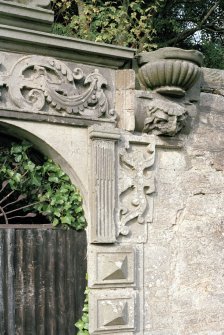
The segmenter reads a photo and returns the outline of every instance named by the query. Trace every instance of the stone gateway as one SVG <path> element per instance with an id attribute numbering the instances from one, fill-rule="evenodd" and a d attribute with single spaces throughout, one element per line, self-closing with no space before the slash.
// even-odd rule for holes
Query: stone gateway
<path id="1" fill-rule="evenodd" d="M 48 33 L 53 19 L 53 14 L 49 8 L 49 1 L 12 1 L 0 0 L 0 133 L 28 140 L 41 152 L 54 160 L 68 175 L 81 192 L 87 223 L 87 248 L 89 299 L 90 334 L 97 335 L 223 335 L 224 327 L 224 104 L 224 71 L 201 67 L 202 54 L 171 48 L 156 51 L 156 54 L 138 55 L 138 73 L 133 70 L 132 63 L 136 56 L 132 49 L 77 40 Z M 3 308 L 0 294 L 0 320 L 8 316 Z M 51 334 L 34 330 L 33 335 Z M 12 335 L 17 334 L 13 328 L 5 334 Z M 56 331 L 53 335 L 66 335 Z"/>

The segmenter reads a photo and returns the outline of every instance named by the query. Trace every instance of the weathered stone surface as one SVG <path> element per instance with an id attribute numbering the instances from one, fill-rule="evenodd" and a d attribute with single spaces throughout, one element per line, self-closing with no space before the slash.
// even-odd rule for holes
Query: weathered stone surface
<path id="1" fill-rule="evenodd" d="M 219 95 L 201 93 L 200 110 L 189 135 L 185 138 L 185 150 L 158 149 L 156 179 L 157 191 L 154 200 L 154 221 L 149 227 L 148 244 L 145 245 L 144 269 L 145 305 L 145 335 L 177 335 L 181 334 L 194 335 L 222 334 L 224 327 L 224 301 L 223 297 L 224 255 L 224 232 L 223 228 L 224 216 L 224 143 L 223 139 L 224 123 L 224 98 Z"/>
<path id="2" fill-rule="evenodd" d="M 54 13 L 49 9 L 50 1 L 48 0 L 0 0 L 0 24 L 12 27 L 11 26 L 33 30 L 46 32 L 50 32 L 51 28 L 54 18 Z"/>
<path id="3" fill-rule="evenodd" d="M 161 100 L 159 99 L 154 99 L 147 105 L 146 112 L 146 117 L 144 121 L 144 125 L 143 132 L 156 134 L 157 135 L 162 135 L 173 136 L 177 134 L 183 127 L 185 123 L 186 119 L 188 115 L 186 108 L 175 102 Z"/>
<path id="4" fill-rule="evenodd" d="M 116 223 L 115 219 L 116 215 L 117 197 L 117 183 L 116 174 L 117 164 L 116 166 L 117 158 L 116 142 L 121 138 L 118 129 L 98 127 L 92 127 L 89 131 L 89 135 L 91 142 L 91 172 L 91 179 L 90 183 L 91 187 L 91 207 L 92 211 L 91 242 L 96 243 L 112 243 L 116 241 Z"/>
<path id="5" fill-rule="evenodd" d="M 173 96 L 184 96 L 186 91 L 193 86 L 193 85 L 199 78 L 201 73 L 200 68 L 203 59 L 203 55 L 199 52 L 195 50 L 185 50 L 177 48 L 167 47 L 168 48 L 163 48 L 150 52 L 144 52 L 138 55 L 138 59 L 140 67 L 139 70 L 139 79 L 144 86 L 161 94 Z"/>
<path id="6" fill-rule="evenodd" d="M 23 57 L 5 53 L 1 53 L 0 58 L 1 67 L 0 70 L 0 87 L 1 91 L 0 110 L 16 112 L 22 111 L 31 114 L 36 114 L 59 118 L 71 118 L 91 120 L 97 121 L 101 118 L 109 120 L 113 122 L 115 118 L 115 114 L 112 103 L 113 86 L 112 82 L 113 74 L 112 72 L 85 66 L 81 66 L 63 62 L 53 58 L 38 56 L 25 56 Z M 107 81 L 103 73 L 106 73 Z"/>
<path id="7" fill-rule="evenodd" d="M 120 245 L 118 246 L 92 246 L 89 250 L 89 265 L 90 263 L 92 274 L 90 279 L 89 277 L 89 286 L 97 287 L 102 288 L 102 286 L 107 287 L 128 287 L 136 286 L 136 274 L 135 276 L 136 268 L 136 252 L 133 246 L 124 246 Z"/>
<path id="8" fill-rule="evenodd" d="M 96 318 L 92 321 L 90 329 L 90 334 L 100 334 L 103 332 L 117 333 L 122 334 L 122 333 L 131 332 L 130 335 L 135 329 L 135 301 L 136 297 L 134 292 L 127 289 L 121 290 L 92 290 L 90 294 L 90 309 L 96 311 Z"/>
<path id="9" fill-rule="evenodd" d="M 145 139 L 132 135 L 124 135 L 124 141 L 119 150 L 120 155 L 119 168 L 119 180 L 118 185 L 119 191 L 119 207 L 118 230 L 118 234 L 129 237 L 133 241 L 143 242 L 146 238 L 146 229 L 148 228 L 143 226 L 152 221 L 153 203 L 152 195 L 155 191 L 153 167 L 155 159 L 155 144 L 152 138 Z M 135 227 L 132 229 L 132 224 Z"/>
<path id="10" fill-rule="evenodd" d="M 117 70 L 115 77 L 116 92 L 115 101 L 115 109 L 118 115 L 118 125 L 119 127 L 128 131 L 135 131 L 135 114 L 136 110 L 135 87 L 135 72 L 132 70 Z"/>
<path id="11" fill-rule="evenodd" d="M 202 91 L 219 95 L 224 96 L 224 71 L 216 69 L 211 69 L 203 68 L 202 75 Z"/>
<path id="12" fill-rule="evenodd" d="M 83 40 L 36 31 L 33 29 L 22 29 L 22 22 L 20 19 L 20 26 L 13 27 L 13 20 L 9 19 L 6 23 L 2 22 L 0 25 L 0 49 L 3 51 L 10 51 L 14 53 L 31 54 L 52 57 L 69 60 L 77 63 L 106 67 L 110 69 L 116 69 L 121 68 L 131 63 L 135 53 L 135 49 L 126 48 L 108 44 L 91 42 L 92 41 Z M 3 11 L 3 19 L 7 15 L 5 10 Z M 29 7 L 28 10 L 27 17 L 31 15 Z M 37 15 L 38 23 L 40 19 Z"/>

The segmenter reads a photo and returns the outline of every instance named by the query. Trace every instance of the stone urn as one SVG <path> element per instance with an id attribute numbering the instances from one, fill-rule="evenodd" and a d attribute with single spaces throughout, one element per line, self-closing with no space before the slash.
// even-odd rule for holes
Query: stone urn
<path id="1" fill-rule="evenodd" d="M 144 86 L 158 93 L 173 96 L 184 96 L 186 91 L 193 86 L 199 77 L 201 72 L 200 66 L 201 67 L 203 59 L 203 55 L 199 51 L 193 50 L 187 50 L 171 47 L 166 47 L 150 52 L 143 52 L 138 55 L 139 73 L 139 79 Z"/>

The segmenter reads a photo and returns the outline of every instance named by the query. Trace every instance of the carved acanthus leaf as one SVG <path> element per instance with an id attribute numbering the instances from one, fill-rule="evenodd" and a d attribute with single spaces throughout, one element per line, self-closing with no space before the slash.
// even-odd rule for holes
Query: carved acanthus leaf
<path id="1" fill-rule="evenodd" d="M 133 220 L 137 220 L 138 223 L 142 224 L 150 221 L 151 215 L 148 215 L 151 210 L 149 206 L 148 198 L 155 190 L 154 174 L 151 169 L 154 163 L 155 157 L 155 146 L 152 142 L 142 150 L 141 146 L 130 146 L 130 145 L 121 151 L 120 158 L 120 166 L 119 189 L 120 211 L 119 230 L 119 234 L 124 235 L 128 235 L 129 231 L 129 227 L 127 225 L 131 223 Z"/>
<path id="2" fill-rule="evenodd" d="M 103 89 L 107 84 L 106 79 L 101 75 L 97 69 L 93 72 L 85 76 L 81 68 L 76 68 L 72 71 L 67 65 L 60 61 L 48 57 L 36 56 L 27 56 L 18 60 L 8 75 L 0 76 L 0 81 L 3 85 L 7 86 L 10 100 L 16 107 L 22 110 L 37 111 L 45 111 L 49 109 L 47 105 L 54 109 L 57 113 L 70 114 L 76 114 L 88 117 L 98 118 L 104 116 L 110 118 L 114 118 L 114 112 L 109 110 L 108 101 Z"/>

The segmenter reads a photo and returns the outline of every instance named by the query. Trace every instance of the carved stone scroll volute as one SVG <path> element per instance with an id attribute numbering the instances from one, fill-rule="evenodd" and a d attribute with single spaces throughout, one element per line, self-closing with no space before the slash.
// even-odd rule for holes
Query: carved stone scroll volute
<path id="1" fill-rule="evenodd" d="M 126 236 L 130 233 L 130 225 L 134 223 L 141 224 L 139 225 L 152 221 L 152 214 L 153 200 L 151 195 L 155 190 L 153 166 L 155 159 L 155 144 L 153 141 L 148 143 L 144 142 L 142 143 L 135 140 L 133 135 L 133 140 L 126 141 L 125 147 L 120 150 L 120 164 L 119 181 L 118 185 L 119 189 L 119 200 L 120 208 L 118 230 L 119 234 Z"/>
<path id="2" fill-rule="evenodd" d="M 118 130 L 114 129 L 94 128 L 94 127 L 90 129 L 91 149 L 92 191 L 91 196 L 92 219 L 91 230 L 91 242 L 96 243 L 114 243 L 116 240 L 116 224 L 115 220 L 116 194 L 116 142 L 120 137 Z"/>

